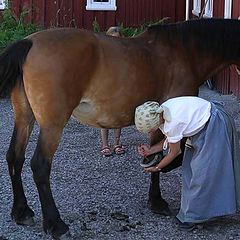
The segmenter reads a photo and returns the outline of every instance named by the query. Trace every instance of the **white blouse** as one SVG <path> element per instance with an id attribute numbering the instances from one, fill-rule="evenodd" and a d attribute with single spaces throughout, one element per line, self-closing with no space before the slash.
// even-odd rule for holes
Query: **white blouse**
<path id="1" fill-rule="evenodd" d="M 199 97 L 194 97 L 189 96 L 185 97 L 178 97 L 170 99 L 161 104 L 168 109 L 168 114 L 170 114 L 170 121 L 165 120 L 163 124 L 159 127 L 160 129 L 167 138 L 167 142 L 171 143 L 175 143 L 179 141 L 184 137 L 189 137 L 194 135 L 203 129 L 210 116 L 211 107 L 211 103 Z"/>

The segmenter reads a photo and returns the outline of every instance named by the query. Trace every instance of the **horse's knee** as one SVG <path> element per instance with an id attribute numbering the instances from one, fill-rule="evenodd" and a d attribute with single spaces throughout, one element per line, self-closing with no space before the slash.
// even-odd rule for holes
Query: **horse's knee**
<path id="1" fill-rule="evenodd" d="M 31 168 L 33 173 L 33 177 L 35 182 L 40 184 L 41 183 L 45 183 L 49 181 L 49 177 L 51 168 L 51 166 L 50 162 L 45 159 L 42 155 L 34 155 L 31 161 Z"/>
<path id="2" fill-rule="evenodd" d="M 10 148 L 7 152 L 6 157 L 6 158 L 8 165 L 10 175 L 12 176 L 16 175 L 21 174 L 22 169 L 24 161 L 25 161 L 25 156 L 23 155 L 22 154 L 17 156 L 14 150 Z"/>

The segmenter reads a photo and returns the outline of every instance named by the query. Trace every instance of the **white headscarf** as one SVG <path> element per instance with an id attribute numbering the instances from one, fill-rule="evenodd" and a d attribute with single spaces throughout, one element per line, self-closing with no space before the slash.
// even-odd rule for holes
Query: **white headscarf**
<path id="1" fill-rule="evenodd" d="M 136 127 L 139 131 L 143 133 L 147 133 L 151 130 L 156 128 L 160 126 L 160 118 L 159 114 L 163 112 L 163 117 L 165 121 L 170 121 L 171 117 L 169 109 L 164 106 L 161 105 L 157 102 L 152 101 L 148 101 L 141 105 L 136 108 L 135 113 L 135 123 Z"/>

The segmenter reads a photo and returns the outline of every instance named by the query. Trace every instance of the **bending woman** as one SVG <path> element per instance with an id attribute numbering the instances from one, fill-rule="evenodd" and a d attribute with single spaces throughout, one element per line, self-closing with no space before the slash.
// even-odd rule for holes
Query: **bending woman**
<path id="1" fill-rule="evenodd" d="M 156 102 L 147 102 L 136 108 L 135 117 L 135 123 L 137 128 L 140 132 L 147 133 L 155 131 L 159 128 L 165 136 L 164 140 L 150 147 L 141 144 L 138 148 L 138 153 L 145 157 L 154 153 L 167 149 L 167 153 L 159 163 L 153 167 L 145 168 L 145 171 L 150 173 L 159 171 L 170 163 L 181 151 L 180 146 L 180 142 L 183 138 L 187 138 L 183 159 L 182 170 L 182 191 L 180 212 L 177 215 L 178 223 L 179 228 L 183 230 L 191 230 L 197 227 L 199 223 L 204 222 L 215 217 L 236 213 L 240 205 L 240 156 L 237 135 L 234 122 L 221 106 L 215 103 L 211 103 L 198 97 L 177 97 L 168 100 L 160 105 Z"/>

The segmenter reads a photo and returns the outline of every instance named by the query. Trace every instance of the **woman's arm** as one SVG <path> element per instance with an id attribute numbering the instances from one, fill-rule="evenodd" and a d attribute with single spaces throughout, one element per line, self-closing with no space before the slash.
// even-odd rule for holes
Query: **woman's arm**
<path id="1" fill-rule="evenodd" d="M 159 152 L 163 150 L 163 146 L 165 139 L 164 137 L 164 139 L 150 147 L 149 147 L 146 145 L 142 145 L 138 146 L 138 153 L 143 156 L 146 157 L 152 154 Z"/>
<path id="2" fill-rule="evenodd" d="M 167 166 L 169 164 L 181 153 L 180 142 L 181 141 L 174 143 L 169 143 L 169 147 L 170 151 L 169 152 L 160 162 L 160 163 L 155 166 L 147 168 L 144 169 L 145 172 L 155 172 L 159 171 L 163 168 Z"/>

